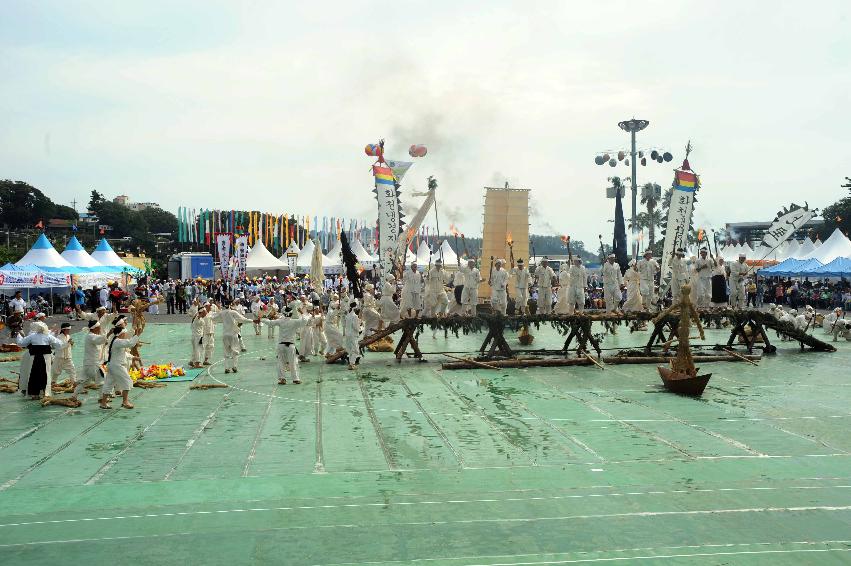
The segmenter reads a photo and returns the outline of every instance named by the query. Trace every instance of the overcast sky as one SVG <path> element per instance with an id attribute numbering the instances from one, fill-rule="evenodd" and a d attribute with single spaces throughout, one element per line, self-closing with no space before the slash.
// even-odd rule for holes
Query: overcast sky
<path id="1" fill-rule="evenodd" d="M 639 183 L 654 181 L 666 188 L 690 138 L 695 148 L 690 161 L 704 183 L 695 218 L 701 226 L 719 226 L 728 221 L 764 220 L 792 201 L 823 207 L 848 193 L 838 186 L 851 171 L 851 2 L 830 2 L 542 2 L 292 2 L 98 2 L 6 0 L 0 20 L 0 177 L 28 181 L 60 203 L 85 203 L 92 188 L 110 197 L 124 193 L 136 201 L 155 201 L 174 212 L 181 205 L 370 218 L 376 214 L 365 144 L 386 137 L 389 157 L 405 158 L 410 143 L 426 144 L 430 152 L 410 172 L 403 189 L 424 188 L 427 175 L 437 176 L 442 229 L 454 220 L 466 234 L 481 233 L 482 186 L 505 184 L 532 189 L 532 233 L 567 234 L 587 242 L 611 238 L 613 201 L 605 199 L 607 176 L 629 174 L 626 167 L 595 166 L 595 154 L 629 146 L 616 122 L 633 116 L 651 120 L 639 137 L 638 147 L 670 149 L 675 161 L 639 168 Z"/>

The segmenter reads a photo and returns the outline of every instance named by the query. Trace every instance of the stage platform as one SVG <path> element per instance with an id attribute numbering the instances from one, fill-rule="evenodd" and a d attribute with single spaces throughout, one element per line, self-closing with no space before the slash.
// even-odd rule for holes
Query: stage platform
<path id="1" fill-rule="evenodd" d="M 398 364 L 393 353 L 368 353 L 357 372 L 316 359 L 302 366 L 303 385 L 275 385 L 274 340 L 248 332 L 239 374 L 224 375 L 219 343 L 213 365 L 193 382 L 168 384 L 166 388 L 132 391 L 136 410 L 100 410 L 90 392 L 81 408 L 44 407 L 13 394 L 0 395 L 0 564 L 284 564 L 288 566 L 362 564 L 518 565 L 599 562 L 694 564 L 848 564 L 851 547 L 851 342 L 836 342 L 836 353 L 802 351 L 797 341 L 782 341 L 769 330 L 777 355 L 763 356 L 758 368 L 745 363 L 714 363 L 711 382 L 700 400 L 665 393 L 654 367 L 636 365 L 453 371 L 441 371 L 442 352 L 477 352 L 484 336 L 422 331 L 417 340 L 425 361 L 404 358 Z M 189 325 L 153 323 L 145 331 L 144 362 L 187 362 Z M 606 348 L 643 348 L 651 333 L 619 327 L 617 336 L 605 337 Z M 560 349 L 565 336 L 544 324 L 535 333 L 535 347 Z M 727 342 L 730 329 L 707 331 L 707 343 Z M 227 388 L 190 391 L 192 383 L 223 383 Z M 9 378 L 17 363 L 2 363 L 0 375 Z M 519 348 L 514 331 L 504 332 L 509 345 Z M 76 340 L 75 361 L 82 361 L 82 339 Z"/>

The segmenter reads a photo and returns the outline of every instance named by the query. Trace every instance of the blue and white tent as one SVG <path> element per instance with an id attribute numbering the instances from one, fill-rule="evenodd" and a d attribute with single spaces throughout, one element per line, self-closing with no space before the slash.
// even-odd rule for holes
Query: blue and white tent
<path id="1" fill-rule="evenodd" d="M 56 272 L 57 271 L 74 272 L 74 266 L 59 254 L 43 233 L 41 234 L 32 247 L 16 264 L 20 266 L 36 266 L 39 270 Z"/>
<path id="2" fill-rule="evenodd" d="M 95 249 L 90 256 L 101 265 L 112 269 L 103 271 L 120 272 L 124 271 L 129 272 L 136 272 L 141 271 L 137 268 L 132 266 L 121 259 L 114 251 L 105 238 L 102 238 Z"/>
<path id="3" fill-rule="evenodd" d="M 74 235 L 68 242 L 65 249 L 60 255 L 64 259 L 72 266 L 81 268 L 85 268 L 92 271 L 104 271 L 104 266 L 90 256 L 83 247 Z"/>

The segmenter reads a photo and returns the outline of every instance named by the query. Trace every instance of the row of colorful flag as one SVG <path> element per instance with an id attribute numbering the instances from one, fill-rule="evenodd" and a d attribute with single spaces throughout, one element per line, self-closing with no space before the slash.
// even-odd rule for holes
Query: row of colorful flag
<path id="1" fill-rule="evenodd" d="M 215 245 L 215 234 L 221 233 L 246 234 L 252 247 L 259 240 L 272 251 L 283 252 L 293 241 L 301 248 L 308 239 L 319 239 L 322 249 L 326 252 L 332 248 L 344 229 L 350 239 L 358 239 L 367 248 L 375 249 L 377 245 L 377 231 L 374 225 L 368 225 L 365 220 L 283 214 L 273 214 L 254 211 L 197 209 L 187 207 L 178 207 L 178 242 L 211 247 Z M 411 242 L 411 247 L 415 252 L 422 241 L 426 241 L 434 250 L 438 244 L 438 235 L 434 229 L 423 225 Z"/>

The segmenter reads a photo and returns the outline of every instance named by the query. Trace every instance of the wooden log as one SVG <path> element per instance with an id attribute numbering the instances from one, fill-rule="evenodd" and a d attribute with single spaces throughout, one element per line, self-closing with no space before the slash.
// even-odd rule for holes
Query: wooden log
<path id="1" fill-rule="evenodd" d="M 500 368 L 488 363 L 481 362 L 470 358 L 460 357 L 455 356 L 447 354 L 441 354 L 455 360 L 472 364 L 489 369 L 500 369 Z"/>
<path id="2" fill-rule="evenodd" d="M 573 366 L 587 366 L 593 364 L 589 358 L 523 358 L 522 359 L 492 360 L 486 362 L 496 368 L 556 367 Z M 663 364 L 669 362 L 672 357 L 658 356 L 626 357 L 613 357 L 602 358 L 606 364 Z M 724 355 L 712 355 L 710 356 L 695 356 L 694 360 L 696 364 L 715 362 L 733 362 L 744 361 L 734 356 Z M 469 362 L 461 361 L 442 363 L 442 369 L 452 370 L 463 369 L 474 369 L 478 366 L 471 362 L 477 362 L 476 359 Z M 761 359 L 761 356 L 741 356 L 749 361 Z"/>

